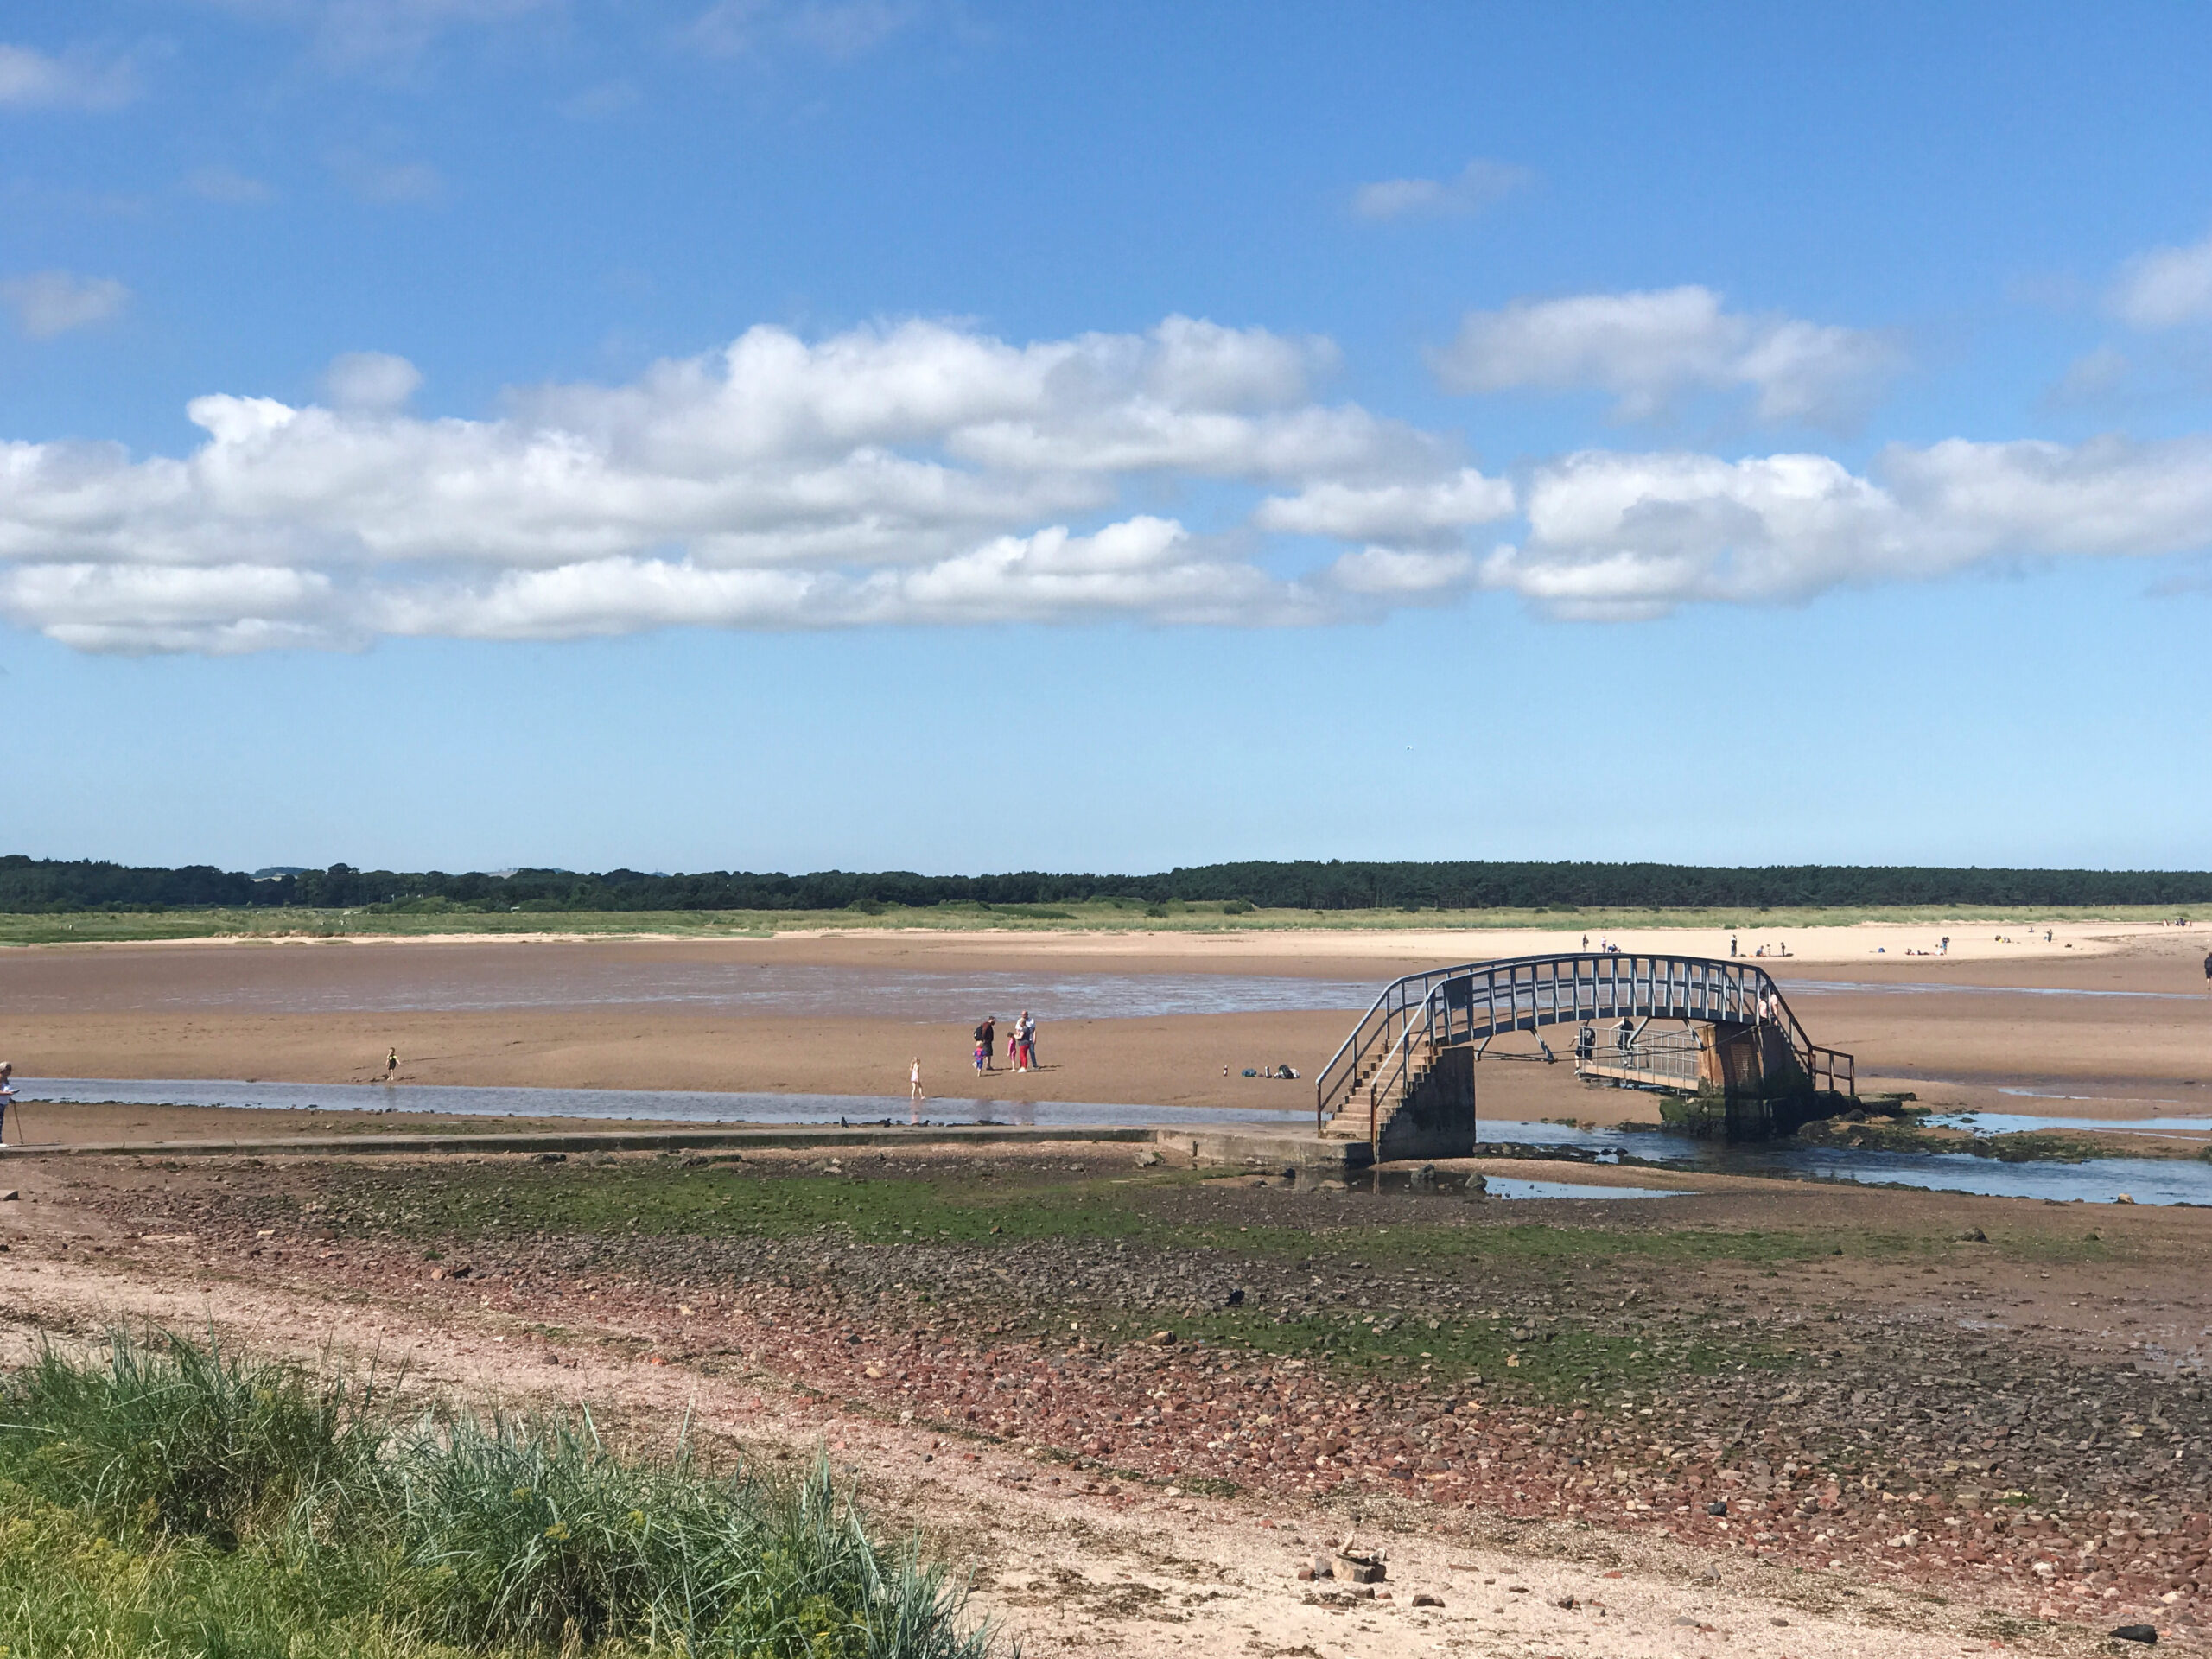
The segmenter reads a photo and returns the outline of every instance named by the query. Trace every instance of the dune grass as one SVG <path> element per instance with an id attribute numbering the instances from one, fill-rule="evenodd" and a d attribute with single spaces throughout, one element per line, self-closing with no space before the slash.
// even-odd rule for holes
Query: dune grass
<path id="1" fill-rule="evenodd" d="M 373 1384 L 245 1359 L 171 1336 L 143 1344 L 118 1336 L 104 1363 L 47 1352 L 0 1389 L 0 1650 L 13 1659 L 29 1655 L 442 1656 L 806 1659 L 989 1659 L 994 1639 L 963 1617 L 963 1592 L 913 1550 L 879 1546 L 822 1462 L 791 1484 L 709 1474 L 682 1446 L 659 1463 L 617 1457 L 588 1421 L 543 1421 L 445 1411 L 397 1421 Z"/>

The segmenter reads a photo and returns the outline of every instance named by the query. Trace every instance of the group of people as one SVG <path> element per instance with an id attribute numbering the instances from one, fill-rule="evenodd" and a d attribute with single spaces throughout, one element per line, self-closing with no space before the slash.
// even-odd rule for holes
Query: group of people
<path id="1" fill-rule="evenodd" d="M 1021 1073 L 1039 1069 L 1035 1053 L 1036 1021 L 1033 1014 L 1025 1009 L 1013 1026 L 1007 1046 L 1008 1069 Z M 973 1059 L 975 1070 L 980 1073 L 992 1071 L 995 1050 L 997 1016 L 988 1016 L 975 1028 Z"/>

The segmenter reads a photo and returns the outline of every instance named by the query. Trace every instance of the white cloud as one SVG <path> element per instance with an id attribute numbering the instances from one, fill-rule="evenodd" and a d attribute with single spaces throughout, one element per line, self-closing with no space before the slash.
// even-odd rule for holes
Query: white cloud
<path id="1" fill-rule="evenodd" d="M 1483 571 L 1476 558 L 1467 551 L 1430 552 L 1370 547 L 1341 556 L 1325 574 L 1328 583 L 1346 592 L 1398 602 L 1433 601 L 1459 595 L 1476 584 Z"/>
<path id="2" fill-rule="evenodd" d="M 66 109 L 102 111 L 118 107 L 136 98 L 140 86 L 134 66 L 126 59 L 100 59 L 81 50 L 54 57 L 29 48 L 0 42 L 0 109 Z"/>
<path id="3" fill-rule="evenodd" d="M 0 617 L 86 650 L 242 652 L 278 646 L 353 647 L 393 635 L 551 639 L 681 625 L 780 629 L 1127 620 L 1154 625 L 1315 626 L 1502 589 L 1563 617 L 1632 619 L 1688 603 L 1789 604 L 1840 587 L 1936 578 L 2005 560 L 2153 556 L 2212 547 L 2212 435 L 2156 444 L 1951 442 L 1886 450 L 1864 475 L 1825 455 L 1583 452 L 1536 465 L 1517 486 L 1472 469 L 1446 439 L 1313 393 L 1335 357 L 1328 344 L 1173 317 L 1149 332 L 1015 343 L 931 321 L 856 329 L 815 341 L 758 327 L 712 355 L 659 364 L 629 384 L 540 386 L 515 393 L 496 419 L 423 418 L 404 410 L 420 376 L 403 358 L 358 353 L 331 365 L 327 407 L 213 394 L 187 407 L 206 439 L 185 455 L 134 457 L 113 444 L 0 442 Z"/>
<path id="4" fill-rule="evenodd" d="M 1528 168 L 1490 160 L 1478 159 L 1470 161 L 1458 175 L 1446 179 L 1409 178 L 1371 182 L 1359 186 L 1353 194 L 1352 210 L 1361 217 L 1379 220 L 1418 217 L 1451 217 L 1474 214 L 1532 183 L 1535 176 Z"/>
<path id="5" fill-rule="evenodd" d="M 1272 497 L 1260 504 L 1252 521 L 1260 529 L 1287 533 L 1324 536 L 1348 541 L 1382 539 L 1402 544 L 1453 538 L 1468 527 L 1507 518 L 1516 510 L 1512 486 L 1468 467 L 1451 475 L 1419 482 L 1397 481 L 1363 486 L 1329 480 L 1312 485 L 1297 497 Z"/>
<path id="6" fill-rule="evenodd" d="M 324 389 L 334 406 L 341 410 L 376 412 L 395 410 L 404 407 L 421 385 L 423 377 L 415 365 L 403 357 L 375 351 L 343 353 L 333 359 L 323 377 Z"/>
<path id="7" fill-rule="evenodd" d="M 2212 234 L 2189 246 L 2158 248 L 2129 260 L 2107 296 L 2111 310 L 2126 321 L 2141 329 L 2161 329 L 2212 319 Z"/>
<path id="8" fill-rule="evenodd" d="M 1452 529 L 1510 510 L 1508 487 L 1465 468 L 1445 441 L 1351 406 L 1315 403 L 1310 382 L 1335 361 L 1328 344 L 1173 317 L 1144 335 L 1090 335 L 1018 346 L 945 324 L 914 322 L 806 341 L 779 328 L 756 327 L 714 356 L 660 364 L 629 385 L 546 386 L 516 393 L 498 420 L 417 419 L 402 410 L 420 377 L 404 359 L 358 353 L 332 364 L 327 408 L 217 394 L 188 406 L 207 441 L 187 456 L 135 460 L 111 446 L 20 443 L 0 448 L 0 613 L 86 648 L 239 650 L 287 644 L 353 645 L 394 632 L 552 638 L 669 625 L 802 627 L 1128 618 L 1159 623 L 1306 623 L 1433 596 Z M 1343 542 L 1402 535 L 1408 544 L 1301 576 L 1269 569 L 1236 518 L 1266 489 L 1274 517 Z M 1195 483 L 1231 504 L 1211 531 L 1122 503 Z"/>
<path id="9" fill-rule="evenodd" d="M 1469 313 L 1452 343 L 1433 363 L 1446 389 L 1464 393 L 1593 388 L 1612 393 L 1621 419 L 1649 419 L 1663 414 L 1687 391 L 1751 391 L 1758 419 L 1767 422 L 1844 423 L 1857 416 L 1905 363 L 1901 348 L 1886 335 L 1777 316 L 1752 316 L 1726 310 L 1719 294 L 1701 286 L 1585 296 L 1548 301 L 1517 302 L 1498 311 Z"/>
<path id="10" fill-rule="evenodd" d="M 31 339 L 42 340 L 106 320 L 120 312 L 130 300 L 130 289 L 113 278 L 81 277 L 64 270 L 48 270 L 0 281 L 0 299 L 15 311 L 20 330 Z"/>
<path id="11" fill-rule="evenodd" d="M 1765 603 L 1798 601 L 1834 588 L 1941 577 L 2004 558 L 2150 556 L 2212 546 L 2212 437 L 2144 445 L 2108 439 L 2075 447 L 2031 442 L 1980 443 L 1953 439 L 1919 449 L 1894 446 L 1883 453 L 1873 478 L 1859 476 L 1825 455 L 1781 454 L 1730 461 L 1703 454 L 1583 453 L 1539 468 L 1526 492 L 1527 539 L 1519 546 L 1497 549 L 1484 563 L 1484 582 L 1521 594 L 1556 615 L 1592 619 L 1635 619 L 1694 602 Z"/>
<path id="12" fill-rule="evenodd" d="M 188 174 L 182 184 L 188 192 L 207 200 L 237 206 L 257 205 L 272 200 L 275 193 L 267 183 L 225 167 L 203 167 Z"/>

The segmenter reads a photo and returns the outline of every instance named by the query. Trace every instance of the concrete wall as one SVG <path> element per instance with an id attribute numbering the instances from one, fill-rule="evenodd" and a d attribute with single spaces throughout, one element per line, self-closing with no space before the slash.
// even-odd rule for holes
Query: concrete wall
<path id="1" fill-rule="evenodd" d="M 1382 1160 L 1469 1156 L 1475 1147 L 1477 1122 L 1473 1048 L 1462 1046 L 1442 1050 L 1434 1070 L 1382 1127 L 1376 1154 Z"/>

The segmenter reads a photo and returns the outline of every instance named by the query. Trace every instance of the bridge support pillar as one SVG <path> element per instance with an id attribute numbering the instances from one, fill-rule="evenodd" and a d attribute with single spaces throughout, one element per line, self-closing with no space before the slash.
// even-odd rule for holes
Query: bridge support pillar
<path id="1" fill-rule="evenodd" d="M 1374 1154 L 1378 1160 L 1465 1157 L 1473 1154 L 1477 1135 L 1474 1049 L 1464 1045 L 1440 1049 L 1433 1070 L 1381 1126 Z"/>
<path id="2" fill-rule="evenodd" d="M 1752 1141 L 1793 1132 L 1801 1123 L 1819 1114 L 1813 1087 L 1782 1028 L 1771 1023 L 1716 1022 L 1701 1029 L 1697 1093 L 1691 1098 L 1670 1097 L 1662 1102 L 1662 1118 L 1694 1134 Z"/>

